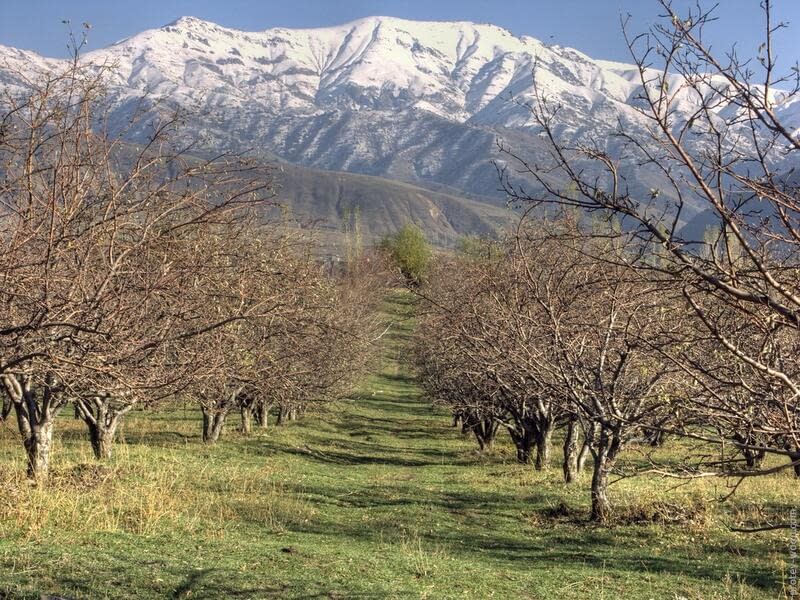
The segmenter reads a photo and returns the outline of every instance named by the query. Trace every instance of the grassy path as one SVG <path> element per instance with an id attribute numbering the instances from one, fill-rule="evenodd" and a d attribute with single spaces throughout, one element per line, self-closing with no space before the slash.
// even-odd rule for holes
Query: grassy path
<path id="1" fill-rule="evenodd" d="M 385 339 L 381 368 L 366 381 L 360 394 L 322 414 L 245 438 L 231 430 L 215 449 L 200 446 L 198 418 L 192 411 L 136 417 L 126 425 L 124 440 L 111 467 L 93 467 L 79 425 L 65 418 L 53 485 L 48 492 L 28 489 L 16 474 L 23 471 L 13 432 L 7 426 L 0 433 L 0 480 L 8 481 L 0 521 L 0 599 L 55 594 L 70 598 L 607 598 L 780 598 L 784 546 L 780 536 L 736 537 L 704 517 L 679 525 L 641 524 L 596 528 L 584 521 L 588 495 L 584 484 L 569 488 L 560 483 L 558 468 L 542 474 L 514 463 L 510 449 L 502 445 L 489 457 L 476 454 L 472 441 L 463 439 L 450 426 L 448 415 L 431 411 L 400 359 L 407 353 L 411 308 L 405 296 L 395 296 L 388 307 L 397 322 Z M 635 481 L 613 490 L 614 497 L 631 503 L 651 501 L 646 482 Z M 703 491 L 681 489 L 666 498 L 681 502 Z M 783 496 L 776 492 L 776 502 L 790 501 L 794 487 Z M 758 490 L 744 490 L 742 503 Z M 795 485 L 788 477 L 780 486 Z"/>

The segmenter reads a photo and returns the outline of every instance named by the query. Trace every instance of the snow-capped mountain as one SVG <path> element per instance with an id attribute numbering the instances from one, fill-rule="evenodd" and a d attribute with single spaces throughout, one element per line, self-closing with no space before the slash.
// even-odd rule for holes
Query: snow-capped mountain
<path id="1" fill-rule="evenodd" d="M 537 87 L 553 102 L 561 104 L 562 135 L 575 140 L 589 140 L 607 146 L 617 143 L 611 135 L 620 122 L 631 128 L 642 127 L 645 120 L 634 108 L 640 88 L 637 70 L 629 65 L 593 59 L 576 50 L 548 45 L 530 37 L 517 37 L 497 26 L 462 22 L 418 22 L 386 17 L 370 17 L 335 27 L 293 30 L 280 28 L 245 33 L 188 16 L 161 28 L 149 30 L 84 56 L 87 61 L 116 64 L 117 70 L 112 89 L 113 114 L 125 120 L 135 98 L 147 92 L 152 99 L 193 109 L 197 117 L 191 121 L 189 134 L 216 148 L 252 148 L 300 165 L 374 175 L 461 191 L 477 197 L 498 197 L 498 178 L 491 161 L 497 158 L 497 137 L 534 156 L 541 143 L 525 102 L 531 99 L 534 88 L 534 64 Z M 0 46 L 0 83 L 15 84 L 13 69 L 53 67 L 55 60 Z M 654 182 L 655 173 L 642 172 L 634 179 L 645 188 Z M 780 109 L 800 120 L 800 102 Z M 692 108 L 687 96 L 685 109 Z"/>
<path id="2" fill-rule="evenodd" d="M 587 115 L 616 103 L 624 107 L 637 87 L 627 66 L 596 62 L 574 50 L 547 46 L 530 37 L 518 38 L 497 26 L 466 23 L 416 22 L 384 17 L 365 18 L 339 27 L 300 30 L 278 29 L 249 33 L 228 29 L 188 16 L 160 29 L 148 31 L 86 56 L 93 61 L 118 60 L 121 85 L 158 94 L 195 96 L 198 90 L 207 90 L 209 105 L 246 107 L 252 104 L 274 113 L 289 111 L 310 115 L 326 110 L 422 110 L 454 122 L 510 126 L 526 125 L 527 112 L 508 102 L 508 93 L 526 93 L 531 89 L 533 60 L 538 61 L 540 83 L 551 93 L 567 99 Z"/>

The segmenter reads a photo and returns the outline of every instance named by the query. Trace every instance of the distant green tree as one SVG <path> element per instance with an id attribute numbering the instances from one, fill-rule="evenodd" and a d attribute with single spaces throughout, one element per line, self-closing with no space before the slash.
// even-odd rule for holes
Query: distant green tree
<path id="1" fill-rule="evenodd" d="M 467 235 L 459 238 L 456 242 L 456 249 L 459 254 L 478 260 L 491 260 L 501 255 L 502 247 L 498 241 L 487 237 L 483 237 L 472 235 Z"/>
<path id="2" fill-rule="evenodd" d="M 381 241 L 380 246 L 398 267 L 410 283 L 417 284 L 423 282 L 429 270 L 432 258 L 432 253 L 430 245 L 426 239 L 424 233 L 417 227 L 411 224 L 406 224 L 394 234 L 385 236 Z"/>

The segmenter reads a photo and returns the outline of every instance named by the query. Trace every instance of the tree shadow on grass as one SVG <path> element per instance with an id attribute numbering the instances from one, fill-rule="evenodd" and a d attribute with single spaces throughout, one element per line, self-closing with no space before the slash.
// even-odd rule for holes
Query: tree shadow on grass
<path id="1" fill-rule="evenodd" d="M 754 544 L 745 557 L 720 557 L 720 548 L 708 541 L 702 557 L 692 558 L 677 552 L 670 555 L 653 555 L 648 545 L 653 546 L 660 536 L 653 529 L 629 527 L 598 527 L 586 520 L 562 525 L 563 533 L 550 532 L 546 535 L 526 539 L 526 526 L 520 521 L 520 530 L 512 537 L 493 528 L 461 527 L 432 531 L 415 531 L 422 547 L 433 548 L 468 561 L 484 564 L 488 561 L 525 572 L 534 569 L 559 569 L 576 572 L 589 568 L 607 573 L 616 572 L 634 581 L 644 574 L 668 575 L 682 581 L 689 578 L 697 583 L 713 586 L 720 585 L 730 576 L 738 576 L 750 586 L 769 592 L 777 592 L 780 588 L 773 571 L 767 565 L 756 565 L 749 557 L 766 556 L 769 551 Z M 388 516 L 384 521 L 371 520 L 368 527 L 359 524 L 357 518 L 345 523 L 306 522 L 294 527 L 293 531 L 322 536 L 346 538 L 341 544 L 356 542 L 380 544 L 384 546 L 388 543 L 403 544 L 406 530 L 398 526 L 397 517 Z M 423 504 L 406 498 L 390 504 Z M 674 526 L 665 534 L 680 535 L 680 527 Z M 704 560 L 707 555 L 716 555 L 714 561 Z M 394 539 L 388 532 L 396 532 Z"/>
<path id="2" fill-rule="evenodd" d="M 210 599 L 243 597 L 248 598 L 287 598 L 287 586 L 235 588 L 231 583 L 226 583 L 228 576 L 220 569 L 211 569 L 208 568 L 190 571 L 185 579 L 174 591 L 170 597 L 174 600 L 189 598 L 206 598 Z M 213 578 L 209 576 L 217 572 L 217 576 Z"/>
<path id="3" fill-rule="evenodd" d="M 401 448 L 369 442 L 359 442 L 355 440 L 345 440 L 332 442 L 328 440 L 309 437 L 303 447 L 288 447 L 283 443 L 263 438 L 243 441 L 249 452 L 269 456 L 277 454 L 288 454 L 319 463 L 351 466 L 366 465 L 382 465 L 402 467 L 414 467 L 437 466 L 444 464 L 451 466 L 476 464 L 473 459 L 454 456 L 447 452 L 440 452 L 432 449 L 423 451 L 416 449 L 405 452 Z"/>
<path id="4" fill-rule="evenodd" d="M 410 403 L 397 400 L 390 394 L 375 392 L 377 393 L 360 395 L 353 398 L 356 408 L 367 408 L 382 413 L 393 415 L 412 417 L 419 417 L 429 419 L 435 419 L 439 414 L 436 410 L 421 403 Z M 351 414 L 342 423 L 346 425 L 350 421 L 357 418 L 370 418 L 356 414 Z"/>

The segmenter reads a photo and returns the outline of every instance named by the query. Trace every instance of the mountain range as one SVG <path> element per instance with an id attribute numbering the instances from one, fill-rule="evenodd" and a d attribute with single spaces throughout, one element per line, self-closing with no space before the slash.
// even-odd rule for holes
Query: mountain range
<path id="1" fill-rule="evenodd" d="M 545 150 L 538 128 L 525 104 L 533 98 L 534 84 L 552 103 L 561 105 L 559 135 L 570 142 L 589 142 L 611 150 L 620 142 L 613 135 L 620 123 L 630 130 L 642 130 L 648 123 L 635 108 L 641 89 L 638 72 L 632 65 L 593 59 L 574 49 L 551 45 L 527 36 L 518 37 L 495 25 L 463 22 L 419 22 L 387 17 L 369 17 L 339 26 L 314 29 L 272 29 L 254 32 L 237 31 L 192 17 L 184 17 L 163 27 L 146 31 L 84 56 L 86 61 L 116 65 L 109 96 L 111 119 L 124 124 L 143 93 L 159 107 L 191 109 L 185 133 L 209 150 L 249 150 L 283 166 L 279 175 L 285 200 L 301 214 L 333 223 L 353 204 L 361 207 L 367 231 L 378 235 L 409 219 L 448 243 L 463 233 L 489 233 L 510 220 L 493 161 L 504 159 L 497 150 L 499 140 L 533 159 Z M 29 69 L 57 69 L 60 61 L 0 45 L 0 85 L 25 85 L 19 75 Z M 658 171 L 629 163 L 628 181 L 644 190 L 660 186 Z M 777 107 L 780 116 L 792 123 L 800 123 L 800 102 L 785 102 Z M 677 107 L 688 115 L 695 103 L 687 96 Z M 700 208 L 687 207 L 689 217 Z"/>

